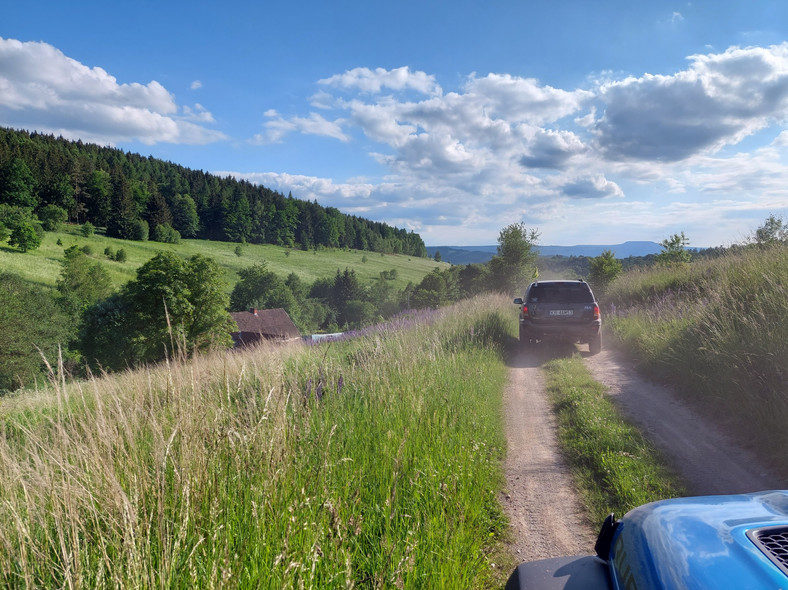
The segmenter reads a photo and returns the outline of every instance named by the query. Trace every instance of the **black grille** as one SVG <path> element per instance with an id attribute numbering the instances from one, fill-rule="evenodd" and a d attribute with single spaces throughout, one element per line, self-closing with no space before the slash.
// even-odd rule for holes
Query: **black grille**
<path id="1" fill-rule="evenodd" d="M 747 535 L 754 544 L 776 565 L 788 576 L 788 526 L 778 526 L 751 530 L 747 531 Z"/>

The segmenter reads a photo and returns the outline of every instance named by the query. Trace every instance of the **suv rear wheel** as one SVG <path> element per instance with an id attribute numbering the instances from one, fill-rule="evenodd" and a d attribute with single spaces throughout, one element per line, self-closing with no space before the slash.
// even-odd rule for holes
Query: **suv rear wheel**
<path id="1" fill-rule="evenodd" d="M 521 327 L 519 331 L 519 336 L 520 346 L 523 348 L 528 348 L 532 347 L 533 343 L 532 339 L 531 339 L 526 331 Z"/>
<path id="2" fill-rule="evenodd" d="M 591 355 L 595 355 L 600 353 L 602 348 L 602 337 L 600 332 L 589 341 L 589 351 Z"/>

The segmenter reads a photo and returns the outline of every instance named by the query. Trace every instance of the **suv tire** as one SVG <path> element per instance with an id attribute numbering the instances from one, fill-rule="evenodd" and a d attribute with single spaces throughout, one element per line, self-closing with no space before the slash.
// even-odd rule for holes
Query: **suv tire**
<path id="1" fill-rule="evenodd" d="M 589 352 L 592 356 L 600 353 L 602 349 L 602 336 L 600 332 L 589 341 Z"/>

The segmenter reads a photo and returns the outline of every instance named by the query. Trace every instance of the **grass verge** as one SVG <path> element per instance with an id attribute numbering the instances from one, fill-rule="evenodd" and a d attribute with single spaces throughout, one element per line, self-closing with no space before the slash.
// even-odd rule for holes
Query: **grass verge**
<path id="1" fill-rule="evenodd" d="M 399 324 L 369 331 L 353 340 L 310 347 L 264 347 L 240 353 L 216 355 L 72 384 L 61 383 L 35 397 L 18 396 L 0 399 L 0 585 L 4 588 L 218 588 L 473 588 L 501 586 L 508 571 L 497 567 L 507 524 L 498 501 L 505 448 L 501 394 L 506 377 L 501 343 L 511 336 L 509 300 L 486 298 L 438 312 L 402 318 Z"/>
<path id="2" fill-rule="evenodd" d="M 615 336 L 638 362 L 641 369 L 660 380 L 669 383 L 703 413 L 724 424 L 726 428 L 750 445 L 777 471 L 788 474 L 788 456 L 773 451 L 788 445 L 788 399 L 785 394 L 788 371 L 788 246 L 779 245 L 765 249 L 750 248 L 742 252 L 674 268 L 658 268 L 626 274 L 616 281 L 608 295 L 616 311 L 607 315 L 607 325 Z"/>
<path id="3" fill-rule="evenodd" d="M 593 523 L 598 526 L 611 511 L 619 516 L 636 506 L 665 498 L 681 496 L 684 492 L 677 476 L 671 473 L 658 453 L 636 428 L 628 424 L 605 394 L 604 386 L 592 379 L 581 358 L 576 355 L 570 358 L 555 359 L 545 365 L 548 391 L 555 409 L 559 425 L 559 438 Z"/>

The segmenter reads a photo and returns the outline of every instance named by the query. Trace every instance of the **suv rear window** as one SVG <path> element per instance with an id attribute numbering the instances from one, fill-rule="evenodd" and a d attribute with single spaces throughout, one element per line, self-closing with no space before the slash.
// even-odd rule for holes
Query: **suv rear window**
<path id="1" fill-rule="evenodd" d="M 581 283 L 549 284 L 540 284 L 536 283 L 529 289 L 528 302 L 565 303 L 593 303 L 593 297 L 587 284 Z"/>

